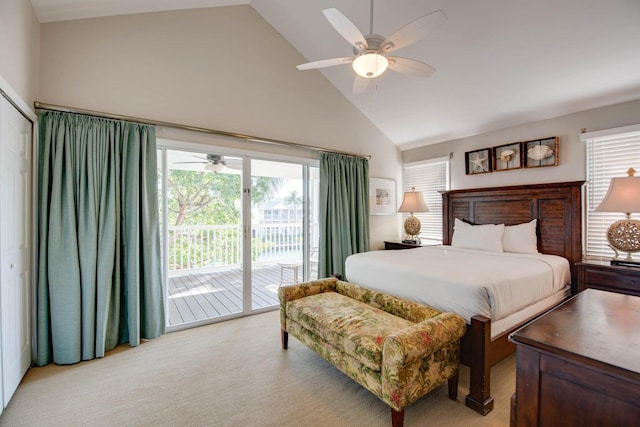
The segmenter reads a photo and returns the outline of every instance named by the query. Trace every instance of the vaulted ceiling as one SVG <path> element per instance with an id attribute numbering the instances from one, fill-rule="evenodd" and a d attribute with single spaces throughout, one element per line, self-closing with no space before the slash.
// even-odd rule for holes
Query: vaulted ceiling
<path id="1" fill-rule="evenodd" d="M 436 68 L 436 73 L 429 78 L 413 77 L 390 71 L 373 80 L 365 92 L 356 96 L 351 92 L 355 73 L 349 65 L 300 72 L 321 73 L 351 102 L 402 150 L 473 135 L 533 121 L 640 98 L 640 1 L 636 0 L 394 0 L 377 0 L 373 10 L 373 32 L 386 37 L 418 17 L 439 9 L 445 13 L 448 22 L 424 38 L 393 54 L 420 60 Z M 323 15 L 323 9 L 336 7 L 365 34 L 370 33 L 370 0 L 329 1 L 266 0 L 31 0 L 39 20 L 43 22 L 164 10 L 249 4 L 309 61 L 353 55 L 352 47 L 335 30 Z"/>

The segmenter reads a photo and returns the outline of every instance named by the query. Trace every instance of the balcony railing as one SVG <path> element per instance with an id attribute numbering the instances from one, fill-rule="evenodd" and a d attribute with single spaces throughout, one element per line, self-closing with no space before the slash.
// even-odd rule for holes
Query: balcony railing
<path id="1" fill-rule="evenodd" d="M 213 271 L 240 267 L 242 263 L 242 229 L 240 225 L 223 225 L 201 226 L 186 225 L 168 227 L 168 263 L 170 274 L 178 272 L 186 274 L 185 270 L 194 271 Z M 278 263 L 287 260 L 303 260 L 303 226 L 299 223 L 286 223 L 284 224 L 257 224 L 252 227 L 251 237 L 252 243 L 252 262 L 253 266 Z"/>

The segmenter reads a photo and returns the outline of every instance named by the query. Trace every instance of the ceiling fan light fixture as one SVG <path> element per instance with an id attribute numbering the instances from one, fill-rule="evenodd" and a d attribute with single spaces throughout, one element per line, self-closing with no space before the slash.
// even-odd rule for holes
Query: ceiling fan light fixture
<path id="1" fill-rule="evenodd" d="M 362 77 L 371 79 L 380 75 L 387 69 L 389 62 L 386 57 L 383 56 L 376 53 L 367 53 L 357 57 L 353 62 L 352 66 L 355 72 Z"/>
<path id="2" fill-rule="evenodd" d="M 210 163 L 205 166 L 205 170 L 210 171 L 217 173 L 223 170 L 225 166 L 224 164 L 220 163 Z"/>

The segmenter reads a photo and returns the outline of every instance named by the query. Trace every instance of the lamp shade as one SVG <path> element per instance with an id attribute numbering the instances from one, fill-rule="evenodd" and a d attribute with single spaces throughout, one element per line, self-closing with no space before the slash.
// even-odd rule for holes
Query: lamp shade
<path id="1" fill-rule="evenodd" d="M 418 191 L 415 191 L 415 187 L 412 187 L 412 190 L 404 193 L 403 202 L 397 212 L 406 212 L 410 213 L 419 212 L 428 212 L 429 210 L 426 204 L 425 204 L 422 192 Z"/>
<path id="2" fill-rule="evenodd" d="M 373 78 L 378 76 L 386 70 L 389 64 L 387 58 L 376 53 L 367 53 L 357 57 L 352 64 L 354 71 L 359 75 L 365 78 Z"/>
<path id="3" fill-rule="evenodd" d="M 609 188 L 604 198 L 600 204 L 595 210 L 603 212 L 640 213 L 640 177 L 634 177 L 635 170 L 631 169 L 628 172 L 630 176 L 611 179 Z"/>

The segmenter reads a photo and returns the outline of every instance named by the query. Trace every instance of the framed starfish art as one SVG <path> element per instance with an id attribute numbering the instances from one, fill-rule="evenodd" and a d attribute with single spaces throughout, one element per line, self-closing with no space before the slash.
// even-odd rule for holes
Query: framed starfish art
<path id="1" fill-rule="evenodd" d="M 465 161 L 466 173 L 467 175 L 476 174 L 491 172 L 492 168 L 492 148 L 484 148 L 478 150 L 466 152 L 465 155 Z"/>

